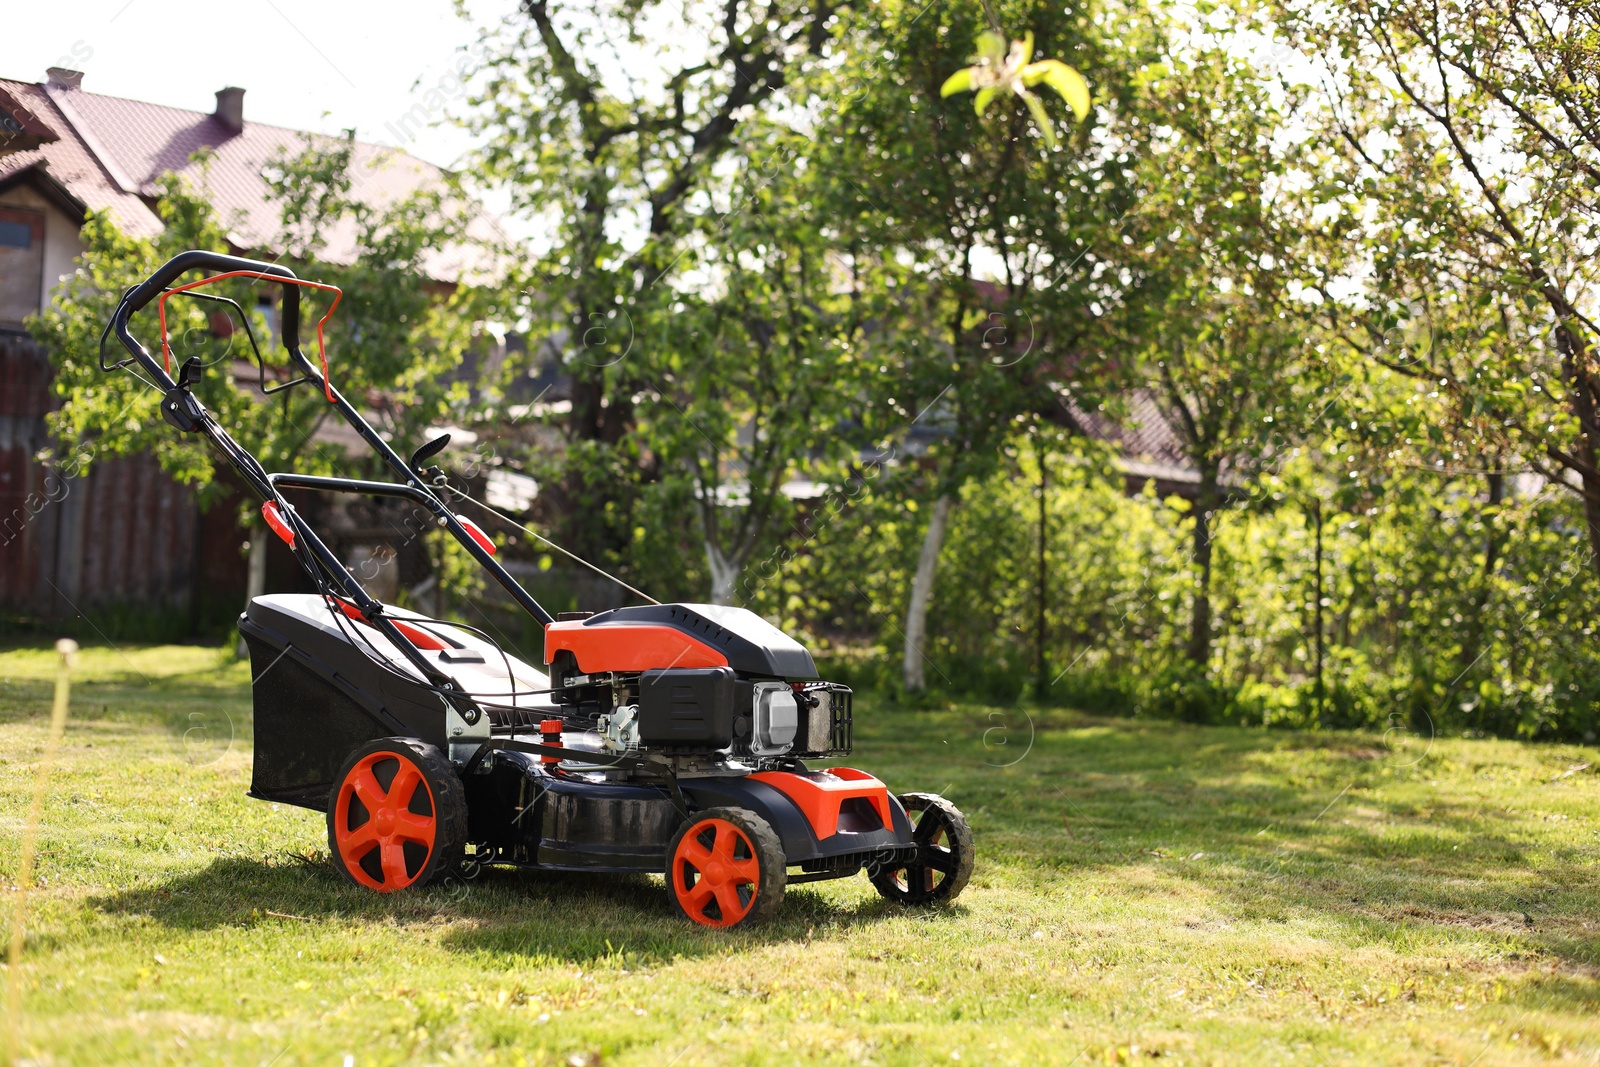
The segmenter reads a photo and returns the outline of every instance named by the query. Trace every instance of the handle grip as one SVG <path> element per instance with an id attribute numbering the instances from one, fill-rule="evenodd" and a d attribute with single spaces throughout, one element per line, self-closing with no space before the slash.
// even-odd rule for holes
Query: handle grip
<path id="1" fill-rule="evenodd" d="M 203 269 L 221 273 L 231 271 L 252 271 L 290 281 L 298 280 L 294 272 L 282 266 L 225 254 L 199 250 L 181 252 L 169 260 L 147 279 L 128 292 L 119 304 L 113 318 L 113 326 L 120 340 L 133 352 L 136 344 L 128 333 L 127 324 L 132 315 L 147 305 L 182 275 L 192 270 Z M 285 285 L 284 290 L 281 330 L 285 347 L 292 351 L 298 348 L 299 304 L 300 297 L 298 286 Z"/>

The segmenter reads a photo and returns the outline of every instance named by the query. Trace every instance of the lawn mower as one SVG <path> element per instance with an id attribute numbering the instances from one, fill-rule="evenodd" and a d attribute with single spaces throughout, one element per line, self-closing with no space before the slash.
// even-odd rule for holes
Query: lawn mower
<path id="1" fill-rule="evenodd" d="M 123 295 L 101 341 L 101 368 L 140 372 L 161 392 L 160 413 L 178 431 L 203 435 L 261 500 L 264 522 L 302 564 L 317 592 L 269 594 L 253 598 L 238 623 L 252 667 L 255 750 L 250 797 L 325 811 L 331 862 L 351 882 L 381 894 L 414 889 L 490 864 L 560 871 L 662 873 L 671 907 L 699 925 L 734 928 L 768 918 L 778 909 L 787 884 L 866 874 L 886 899 L 913 906 L 951 901 L 967 884 L 975 860 L 971 831 L 959 809 L 935 794 L 893 794 L 873 775 L 844 766 L 810 770 L 802 760 L 844 757 L 852 748 L 853 694 L 845 685 L 821 680 L 809 651 L 748 609 L 716 605 L 650 602 L 553 618 L 498 561 L 496 543 L 455 506 L 468 502 L 525 534 L 523 525 L 473 499 L 429 461 L 449 443 L 448 435 L 428 440 L 405 461 L 331 380 L 324 329 L 341 296 L 335 287 L 300 279 L 286 267 L 203 251 L 179 254 Z M 292 492 L 339 493 L 404 500 L 455 539 L 544 630 L 544 671 L 522 661 L 472 626 L 428 617 L 372 598 L 285 495 Z M 173 375 L 166 302 L 177 295 L 213 300 L 238 312 L 260 368 L 263 395 L 302 385 L 316 389 L 392 471 L 392 482 L 271 472 L 235 441 L 194 393 L 207 365 L 191 357 Z M 225 296 L 195 291 L 231 277 L 282 285 L 279 332 L 289 363 L 270 376 L 242 307 Z M 318 360 L 310 360 L 300 346 L 300 289 L 327 293 L 329 308 L 317 323 Z M 156 300 L 162 341 L 154 355 L 131 334 L 130 318 Z M 113 332 L 130 356 L 108 364 L 105 339 Z M 192 270 L 206 277 L 174 285 Z"/>

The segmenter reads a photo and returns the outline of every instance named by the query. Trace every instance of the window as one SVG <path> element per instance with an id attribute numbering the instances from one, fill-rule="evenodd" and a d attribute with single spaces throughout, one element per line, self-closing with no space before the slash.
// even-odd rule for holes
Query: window
<path id="1" fill-rule="evenodd" d="M 39 313 L 43 279 L 44 216 L 42 212 L 0 205 L 0 323 L 19 326 L 26 317 Z"/>
<path id="2" fill-rule="evenodd" d="M 32 229 L 28 224 L 0 218 L 0 247 L 6 247 L 26 250 L 31 247 L 32 239 Z"/>
<path id="3" fill-rule="evenodd" d="M 278 338 L 280 327 L 280 311 L 276 295 L 264 291 L 258 293 L 256 309 L 266 321 L 267 337 L 263 341 Z"/>

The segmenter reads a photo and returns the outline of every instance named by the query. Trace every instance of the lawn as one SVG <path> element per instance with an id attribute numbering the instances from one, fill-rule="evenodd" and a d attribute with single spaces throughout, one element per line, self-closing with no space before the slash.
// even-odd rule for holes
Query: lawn
<path id="1" fill-rule="evenodd" d="M 659 878 L 600 879 L 495 871 L 470 884 L 386 899 L 344 885 L 327 864 L 321 815 L 249 800 L 250 726 L 248 672 L 211 648 L 86 650 L 77 671 L 70 724 L 45 809 L 24 968 L 24 1056 L 39 1063 L 381 1064 L 406 1062 L 671 1064 L 832 1062 L 1105 1063 L 1155 1058 L 1176 1063 L 1521 1063 L 1600 1060 L 1600 756 L 1594 748 L 1342 733 L 1298 734 L 1094 718 L 1069 712 L 964 706 L 940 712 L 889 711 L 860 698 L 855 763 L 900 789 L 937 789 L 966 810 L 978 839 L 978 870 L 954 908 L 909 913 L 883 903 L 863 878 L 792 888 L 776 923 L 732 935 L 693 928 L 672 916 Z M 20 830 L 48 720 L 52 654 L 24 649 L 0 654 L 0 874 L 9 921 Z"/>

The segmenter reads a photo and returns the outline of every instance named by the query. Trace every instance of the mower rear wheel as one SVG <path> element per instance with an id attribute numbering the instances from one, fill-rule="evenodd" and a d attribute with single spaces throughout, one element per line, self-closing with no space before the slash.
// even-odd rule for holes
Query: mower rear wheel
<path id="1" fill-rule="evenodd" d="M 384 894 L 433 883 L 453 871 L 462 861 L 468 826 L 464 786 L 439 748 L 410 738 L 384 738 L 361 746 L 346 760 L 330 793 L 327 818 L 330 852 L 335 866 L 353 883 Z"/>
<path id="2" fill-rule="evenodd" d="M 955 805 L 935 794 L 907 793 L 898 798 L 913 823 L 913 841 L 919 846 L 916 861 L 892 869 L 883 867 L 870 871 L 870 880 L 885 898 L 907 905 L 928 906 L 951 901 L 964 889 L 972 873 L 975 857 L 972 833 L 963 814 Z"/>
<path id="3" fill-rule="evenodd" d="M 667 850 L 667 888 L 676 911 L 700 925 L 728 928 L 762 922 L 776 912 L 784 894 L 787 872 L 782 843 L 767 822 L 750 810 L 734 807 L 718 807 L 695 813 L 673 838 Z"/>

